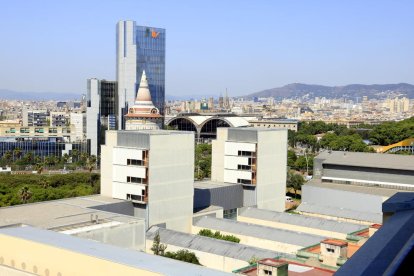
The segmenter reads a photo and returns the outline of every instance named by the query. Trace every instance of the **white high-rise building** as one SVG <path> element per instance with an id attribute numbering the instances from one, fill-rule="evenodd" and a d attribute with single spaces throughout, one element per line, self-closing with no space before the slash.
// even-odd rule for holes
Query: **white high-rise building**
<path id="1" fill-rule="evenodd" d="M 217 139 L 212 141 L 212 160 L 211 177 L 212 181 L 239 184 L 243 184 L 243 206 L 257 206 L 258 208 L 278 211 L 283 212 L 285 208 L 286 178 L 287 160 L 287 129 L 229 128 L 217 128 Z"/>
<path id="2" fill-rule="evenodd" d="M 134 208 L 135 215 L 145 219 L 147 228 L 156 225 L 165 225 L 166 228 L 185 232 L 191 232 L 193 210 L 194 154 L 194 132 L 158 130 L 149 130 L 145 131 L 106 131 L 106 144 L 101 146 L 101 195 L 132 201 Z"/>

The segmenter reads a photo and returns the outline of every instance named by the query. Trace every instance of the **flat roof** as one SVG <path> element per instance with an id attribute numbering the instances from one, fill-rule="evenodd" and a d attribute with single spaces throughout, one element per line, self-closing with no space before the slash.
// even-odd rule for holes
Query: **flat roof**
<path id="1" fill-rule="evenodd" d="M 271 221 L 300 226 L 341 233 L 346 234 L 367 228 L 367 226 L 346 222 L 342 222 L 334 220 L 314 217 L 307 216 L 296 214 L 280 212 L 255 208 L 253 207 L 248 207 L 239 210 L 239 215 L 241 216 L 264 220 L 267 221 Z"/>
<path id="2" fill-rule="evenodd" d="M 315 158 L 324 159 L 322 163 L 327 164 L 349 166 L 378 168 L 414 171 L 414 155 L 404 155 L 390 154 L 376 153 L 353 152 L 330 151 L 325 151 L 321 153 Z"/>
<path id="3" fill-rule="evenodd" d="M 198 227 L 212 229 L 232 233 L 236 235 L 241 235 L 254 237 L 267 240 L 271 240 L 283 243 L 305 247 L 318 243 L 326 238 L 326 237 L 304 233 L 281 229 L 252 224 L 225 219 L 219 219 L 207 216 L 197 217 L 193 219 L 193 225 Z"/>
<path id="4" fill-rule="evenodd" d="M 195 181 L 194 184 L 194 188 L 203 189 L 211 189 L 224 187 L 231 186 L 242 186 L 242 184 L 238 184 L 222 182 L 217 182 L 209 180 L 205 180 L 207 181 Z"/>
<path id="5" fill-rule="evenodd" d="M 313 179 L 304 185 L 310 186 L 339 190 L 351 192 L 359 193 L 389 197 L 393 196 L 395 193 L 400 192 L 410 192 L 410 191 L 394 189 L 389 188 L 377 187 L 355 185 L 349 184 L 345 184 L 331 183 L 323 182 L 319 179 Z"/>
<path id="6" fill-rule="evenodd" d="M 283 253 L 241 244 L 207 237 L 185 233 L 153 226 L 148 230 L 146 235 L 147 239 L 153 240 L 157 232 L 159 233 L 161 242 L 181 247 L 188 248 L 190 251 L 195 250 L 210 253 L 217 255 L 245 261 L 249 261 L 254 256 L 258 258 L 279 257 L 295 257 L 292 255 Z"/>
<path id="7" fill-rule="evenodd" d="M 211 269 L 204 267 L 149 254 L 134 250 L 122 248 L 85 239 L 28 226 L 23 227 L 13 227 L 0 229 L 0 235 L 5 235 L 55 247 L 90 256 L 120 264 L 166 275 L 183 275 L 183 270 L 190 275 L 231 275 L 220 271 Z"/>
<path id="8" fill-rule="evenodd" d="M 58 228 L 70 226 L 83 225 L 91 221 L 91 216 L 95 219 L 98 215 L 98 221 L 104 222 L 113 221 L 124 223 L 141 222 L 144 221 L 136 217 L 130 216 L 93 209 L 92 207 L 107 205 L 118 203 L 133 204 L 126 201 L 111 198 L 98 195 L 93 196 L 79 197 L 34 203 L 0 208 L 0 227 L 15 224 L 24 224 L 46 229 Z"/>
<path id="9" fill-rule="evenodd" d="M 326 206 L 318 204 L 314 204 L 305 202 L 302 202 L 297 208 L 296 210 L 301 212 L 313 214 L 320 214 L 332 217 L 336 217 L 340 218 L 356 220 L 360 221 L 378 223 L 382 223 L 382 213 L 375 213 L 356 211 L 348 209 L 341 208 L 330 206 Z"/>

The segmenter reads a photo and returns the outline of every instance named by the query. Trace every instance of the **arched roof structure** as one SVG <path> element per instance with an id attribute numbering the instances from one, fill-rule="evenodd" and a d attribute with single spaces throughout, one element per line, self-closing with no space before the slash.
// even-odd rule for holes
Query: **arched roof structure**
<path id="1" fill-rule="evenodd" d="M 190 115 L 191 116 L 180 115 L 169 120 L 166 125 L 174 128 L 178 130 L 187 131 L 197 131 L 197 138 L 215 138 L 217 133 L 217 127 L 246 127 L 250 125 L 249 122 L 250 119 L 257 119 L 255 118 L 249 118 L 233 116 L 220 116 Z"/>

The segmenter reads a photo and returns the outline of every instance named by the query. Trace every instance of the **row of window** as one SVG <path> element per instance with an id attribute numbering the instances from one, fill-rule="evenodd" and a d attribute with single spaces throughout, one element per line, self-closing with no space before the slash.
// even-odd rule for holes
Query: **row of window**
<path id="1" fill-rule="evenodd" d="M 238 156 L 253 156 L 254 154 L 254 152 L 246 151 L 240 151 L 239 149 L 238 154 Z"/>
<path id="2" fill-rule="evenodd" d="M 252 181 L 248 179 L 237 179 L 237 183 L 242 184 L 252 184 Z"/>
<path id="3" fill-rule="evenodd" d="M 410 186 L 406 186 L 389 184 L 368 183 L 364 182 L 354 181 L 338 180 L 326 179 L 322 179 L 322 182 L 325 183 L 347 184 L 350 185 L 366 186 L 375 187 L 380 187 L 396 189 L 403 190 L 410 190 L 410 191 L 414 190 L 414 185 Z"/>
<path id="4" fill-rule="evenodd" d="M 143 160 L 131 159 L 127 159 L 127 165 L 143 166 L 144 165 L 144 161 Z"/>
<path id="5" fill-rule="evenodd" d="M 135 177 L 127 176 L 127 183 L 132 183 L 143 184 L 145 180 L 145 179 L 137 177 Z"/>
<path id="6" fill-rule="evenodd" d="M 239 163 L 238 168 L 238 170 L 243 170 L 250 171 L 252 167 L 248 165 L 240 165 Z"/>

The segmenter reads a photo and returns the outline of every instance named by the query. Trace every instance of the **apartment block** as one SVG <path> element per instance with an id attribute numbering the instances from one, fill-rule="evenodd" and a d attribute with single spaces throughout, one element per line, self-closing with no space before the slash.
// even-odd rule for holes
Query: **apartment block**
<path id="1" fill-rule="evenodd" d="M 211 177 L 212 181 L 239 184 L 243 184 L 243 206 L 257 206 L 258 208 L 279 211 L 284 211 L 285 195 L 287 156 L 287 130 L 283 129 L 230 128 L 217 128 L 217 139 L 212 141 L 212 168 Z"/>
<path id="2" fill-rule="evenodd" d="M 145 218 L 147 228 L 156 225 L 163 225 L 168 229 L 186 232 L 190 232 L 192 220 L 193 207 L 194 151 L 194 133 L 190 132 L 155 130 L 145 131 L 106 131 L 106 144 L 101 147 L 101 194 L 107 196 L 119 199 L 129 200 L 133 203 L 135 216 Z"/>

